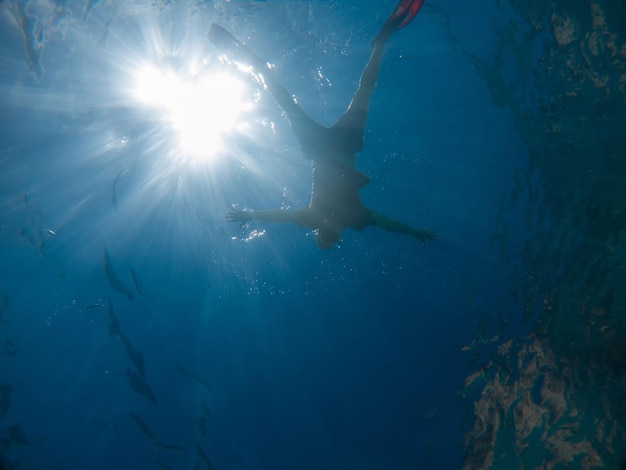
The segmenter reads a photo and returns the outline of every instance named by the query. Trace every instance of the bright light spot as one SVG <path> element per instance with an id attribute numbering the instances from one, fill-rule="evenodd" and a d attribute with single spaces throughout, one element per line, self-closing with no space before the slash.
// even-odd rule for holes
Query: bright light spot
<path id="1" fill-rule="evenodd" d="M 199 74 L 196 67 L 192 67 L 189 74 L 181 75 L 171 70 L 162 69 L 152 66 L 145 66 L 135 76 L 134 96 L 141 103 L 159 110 L 163 113 L 163 120 L 171 125 L 177 135 L 179 152 L 193 159 L 213 159 L 223 148 L 223 136 L 227 133 L 241 128 L 241 114 L 253 106 L 244 99 L 244 83 L 224 72 L 216 73 Z"/>

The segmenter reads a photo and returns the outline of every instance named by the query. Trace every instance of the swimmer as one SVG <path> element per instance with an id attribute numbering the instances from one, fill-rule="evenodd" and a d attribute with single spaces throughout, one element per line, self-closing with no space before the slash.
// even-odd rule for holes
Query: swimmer
<path id="1" fill-rule="evenodd" d="M 342 229 L 362 230 L 369 226 L 376 226 L 391 232 L 410 235 L 424 242 L 437 239 L 434 231 L 426 229 L 416 229 L 396 220 L 384 216 L 362 205 L 358 191 L 371 180 L 355 168 L 356 154 L 363 149 L 363 136 L 370 98 L 376 84 L 384 46 L 394 32 L 410 23 L 422 5 L 424 0 L 401 0 L 372 41 L 372 51 L 368 62 L 361 76 L 359 86 L 346 111 L 332 127 L 325 127 L 312 120 L 298 105 L 286 89 L 274 78 L 267 64 L 222 27 L 212 23 L 208 36 L 215 46 L 232 59 L 245 63 L 262 75 L 267 88 L 277 103 L 285 112 L 302 149 L 303 156 L 312 161 L 312 188 L 309 206 L 296 210 L 233 210 L 227 214 L 227 220 L 244 224 L 252 220 L 280 223 L 292 223 L 312 229 L 316 234 L 316 244 L 319 249 L 329 249 L 338 243 Z"/>

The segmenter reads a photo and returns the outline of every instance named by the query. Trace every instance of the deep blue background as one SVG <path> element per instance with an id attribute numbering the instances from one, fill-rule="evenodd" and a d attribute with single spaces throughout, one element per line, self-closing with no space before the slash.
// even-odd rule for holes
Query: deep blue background
<path id="1" fill-rule="evenodd" d="M 496 44 L 494 1 L 427 3 L 414 22 L 389 41 L 357 168 L 373 178 L 361 194 L 366 205 L 418 227 L 435 229 L 440 239 L 424 246 L 412 239 L 375 230 L 344 233 L 341 247 L 320 253 L 306 230 L 291 226 L 229 226 L 223 217 L 231 204 L 259 209 L 307 204 L 311 173 L 280 111 L 264 93 L 250 117 L 250 135 L 233 137 L 217 160 L 197 167 L 169 159 L 166 149 L 172 132 L 154 114 L 127 100 L 128 71 L 140 59 L 154 59 L 158 43 L 171 46 L 169 61 L 183 64 L 189 51 L 211 62 L 217 54 L 205 37 L 210 22 L 219 22 L 275 66 L 275 74 L 313 117 L 330 125 L 347 105 L 369 53 L 369 42 L 396 2 L 243 2 L 120 2 L 0 2 L 0 294 L 5 297 L 0 336 L 18 349 L 1 357 L 2 381 L 11 387 L 2 429 L 17 423 L 30 444 L 14 443 L 3 450 L 7 463 L 18 459 L 26 469 L 193 468 L 195 461 L 205 468 L 198 446 L 219 469 L 460 468 L 463 458 L 462 439 L 473 421 L 471 398 L 460 394 L 465 378 L 485 362 L 486 352 L 461 350 L 475 339 L 502 335 L 502 319 L 509 323 L 507 334 L 525 332 L 508 277 L 525 236 L 521 214 L 507 208 L 516 169 L 526 168 L 526 149 L 507 110 L 497 105 L 471 57 L 489 58 Z M 134 368 L 120 339 L 109 332 L 109 300 L 123 332 L 145 359 L 145 379 L 158 399 L 156 405 L 131 389 L 124 371 Z M 102 252 L 106 246 L 115 274 L 131 287 L 130 268 L 148 292 L 129 301 L 106 281 Z M 492 241 L 503 216 L 511 228 L 504 247 Z M 156 436 L 154 441 L 133 422 L 130 412 L 142 419 Z M 176 365 L 212 384 L 210 390 L 180 371 Z M 275 133 L 258 121 L 264 117 L 275 123 Z M 266 231 L 262 236 L 244 241 L 253 229 Z M 184 451 L 158 446 L 160 442 L 184 447 Z M 40 55 L 27 52 L 38 42 Z M 198 423 L 206 419 L 206 437 Z"/>

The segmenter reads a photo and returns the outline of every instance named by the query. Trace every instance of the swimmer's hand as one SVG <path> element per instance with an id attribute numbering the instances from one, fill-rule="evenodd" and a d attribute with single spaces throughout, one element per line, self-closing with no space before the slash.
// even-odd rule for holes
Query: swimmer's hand
<path id="1" fill-rule="evenodd" d="M 405 234 L 413 236 L 419 239 L 423 244 L 430 240 L 437 240 L 437 235 L 433 230 L 427 229 L 415 229 L 408 225 L 396 220 L 384 216 L 376 212 L 372 212 L 373 218 L 375 222 L 373 225 L 375 225 L 385 230 L 392 232 Z"/>
<path id="2" fill-rule="evenodd" d="M 437 235 L 434 231 L 429 229 L 424 229 L 426 230 L 415 230 L 415 231 L 414 235 L 423 243 L 427 243 L 425 242 L 431 240 L 435 240 L 437 239 Z"/>
<path id="3" fill-rule="evenodd" d="M 251 211 L 240 210 L 232 208 L 231 211 L 226 214 L 227 221 L 232 222 L 239 222 L 241 227 L 250 222 L 252 218 Z"/>

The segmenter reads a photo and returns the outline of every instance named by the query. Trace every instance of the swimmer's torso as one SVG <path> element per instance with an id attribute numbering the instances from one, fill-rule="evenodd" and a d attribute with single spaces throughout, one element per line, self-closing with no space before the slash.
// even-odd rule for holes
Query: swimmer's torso
<path id="1" fill-rule="evenodd" d="M 349 228 L 360 230 L 371 224 L 371 211 L 363 206 L 360 200 L 359 189 L 369 182 L 369 178 L 354 169 L 332 160 L 314 160 L 312 175 L 312 195 L 309 207 L 302 209 L 296 216 L 294 222 L 313 228 L 319 228 L 324 224 L 330 224 L 338 229 Z"/>

